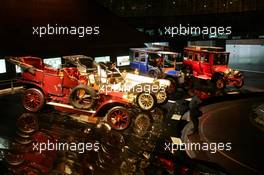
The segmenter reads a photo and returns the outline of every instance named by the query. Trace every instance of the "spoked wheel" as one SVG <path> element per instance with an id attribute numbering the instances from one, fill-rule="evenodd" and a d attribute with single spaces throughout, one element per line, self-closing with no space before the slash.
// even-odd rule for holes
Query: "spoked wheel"
<path id="1" fill-rule="evenodd" d="M 218 89 L 224 89 L 225 87 L 225 82 L 223 78 L 220 77 L 216 79 L 215 82 L 215 87 Z"/>
<path id="2" fill-rule="evenodd" d="M 163 111 L 159 108 L 155 108 L 151 114 L 152 118 L 155 123 L 161 123 L 163 121 L 164 115 Z"/>
<path id="3" fill-rule="evenodd" d="M 21 154 L 15 154 L 8 152 L 5 154 L 5 159 L 8 164 L 11 165 L 15 166 L 19 165 L 24 162 L 24 156 Z"/>
<path id="4" fill-rule="evenodd" d="M 136 101 L 138 106 L 143 110 L 145 111 L 149 111 L 153 109 L 155 106 L 157 102 L 156 96 L 151 93 L 147 92 L 141 92 L 141 93 L 137 95 Z"/>
<path id="5" fill-rule="evenodd" d="M 151 122 L 150 116 L 144 113 L 140 113 L 139 116 L 138 114 L 134 122 L 134 126 L 133 129 L 135 133 L 139 136 L 141 136 L 145 135 L 145 134 L 150 126 Z"/>
<path id="6" fill-rule="evenodd" d="M 122 130 L 127 129 L 130 123 L 131 119 L 130 114 L 127 109 L 121 106 L 117 106 L 109 110 L 106 116 L 108 124 L 114 129 L 117 130 Z"/>
<path id="7" fill-rule="evenodd" d="M 21 115 L 18 119 L 16 124 L 18 129 L 20 129 L 18 130 L 24 133 L 31 133 L 37 130 L 38 128 L 38 121 L 36 116 L 32 113 L 25 113 Z"/>
<path id="8" fill-rule="evenodd" d="M 24 97 L 22 102 L 25 109 L 31 112 L 36 112 L 40 110 L 44 105 L 45 100 L 44 95 L 41 91 L 42 90 L 40 90 L 36 88 L 30 88 L 25 91 Z"/>
<path id="9" fill-rule="evenodd" d="M 167 92 L 163 89 L 162 89 L 158 91 L 156 95 L 157 100 L 157 104 L 161 105 L 167 103 L 168 99 Z"/>
<path id="10" fill-rule="evenodd" d="M 82 109 L 88 109 L 92 107 L 95 103 L 95 92 L 92 88 L 82 85 L 75 87 L 70 95 L 70 101 L 71 105 L 72 105 L 77 108 Z"/>

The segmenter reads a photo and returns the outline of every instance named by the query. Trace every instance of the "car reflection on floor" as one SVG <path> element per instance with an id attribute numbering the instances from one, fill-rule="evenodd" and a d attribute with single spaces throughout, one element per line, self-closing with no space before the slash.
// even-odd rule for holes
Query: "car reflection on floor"
<path id="1" fill-rule="evenodd" d="M 45 174 L 49 173 L 54 174 L 109 174 L 109 170 L 115 174 L 126 174 L 130 172 L 136 173 L 139 170 L 132 167 L 137 165 L 138 161 L 143 159 L 138 157 L 143 155 L 146 156 L 144 161 L 148 162 L 151 154 L 155 148 L 156 142 L 163 133 L 161 128 L 164 117 L 162 109 L 156 108 L 152 113 L 143 113 L 140 111 L 134 111 L 135 117 L 131 127 L 124 132 L 119 132 L 111 129 L 108 124 L 102 121 L 96 125 L 80 122 L 69 115 L 52 111 L 40 113 L 24 113 L 18 117 L 16 124 L 16 135 L 5 155 L 5 159 L 8 165 L 8 169 L 14 174 L 22 174 L 26 172 L 36 174 Z M 77 146 L 76 150 L 44 150 L 41 153 L 34 147 L 35 143 L 63 143 L 90 143 L 94 146 L 96 142 L 100 143 L 97 149 L 87 151 L 77 150 L 83 148 Z M 141 172 L 146 167 L 141 165 Z M 133 166 L 129 168 L 126 166 Z"/>
<path id="2" fill-rule="evenodd" d="M 1 118 L 2 122 L 7 119 L 5 129 L 14 134 L 9 134 L 10 146 L 6 151 L 5 158 L 9 170 L 16 174 L 20 174 L 26 172 L 30 172 L 34 174 L 102 174 L 158 174 L 190 174 L 194 172 L 193 167 L 197 168 L 198 162 L 189 158 L 184 151 L 177 151 L 174 155 L 169 151 L 164 150 L 164 143 L 172 143 L 171 136 L 181 137 L 181 130 L 185 126 L 187 121 L 172 121 L 174 114 L 183 115 L 188 111 L 188 103 L 185 99 L 175 100 L 171 100 L 161 108 L 156 108 L 152 111 L 148 113 L 135 108 L 133 110 L 133 120 L 129 128 L 123 131 L 112 130 L 107 123 L 103 120 L 96 124 L 84 122 L 77 117 L 69 114 L 56 111 L 52 108 L 48 108 L 39 113 L 25 113 L 18 103 L 14 103 L 20 98 L 19 95 L 10 95 L 1 100 L 2 106 L 2 113 L 10 118 Z M 54 149 L 47 151 L 44 149 L 40 154 L 38 150 L 33 150 L 33 143 L 76 143 L 72 149 L 51 151 Z M 86 150 L 79 143 L 89 143 Z M 17 107 L 15 111 L 11 109 Z"/>

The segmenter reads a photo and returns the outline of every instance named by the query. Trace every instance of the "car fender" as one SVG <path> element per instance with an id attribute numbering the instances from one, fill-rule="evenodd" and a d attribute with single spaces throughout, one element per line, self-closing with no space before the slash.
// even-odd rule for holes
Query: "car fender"
<path id="1" fill-rule="evenodd" d="M 157 67 L 149 66 L 148 68 L 148 72 L 154 71 L 159 75 L 161 72 L 159 68 Z"/>
<path id="2" fill-rule="evenodd" d="M 180 71 L 174 70 L 170 70 L 165 73 L 167 76 L 177 77 L 180 73 Z"/>
<path id="3" fill-rule="evenodd" d="M 219 77 L 224 77 L 224 73 L 222 72 L 214 72 L 214 74 L 213 74 L 211 79 L 214 80 L 215 80 Z"/>

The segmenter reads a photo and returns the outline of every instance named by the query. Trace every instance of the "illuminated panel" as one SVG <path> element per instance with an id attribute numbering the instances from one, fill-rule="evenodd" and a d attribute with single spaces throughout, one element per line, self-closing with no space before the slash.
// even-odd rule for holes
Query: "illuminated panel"
<path id="1" fill-rule="evenodd" d="M 21 73 L 21 67 L 17 65 L 16 66 L 16 73 Z"/>
<path id="2" fill-rule="evenodd" d="M 110 62 L 110 56 L 102 56 L 100 57 L 95 57 L 95 62 L 98 62 L 96 63 L 101 62 L 106 62 L 104 63 L 109 62 Z"/>
<path id="3" fill-rule="evenodd" d="M 130 65 L 130 63 L 129 56 L 118 56 L 117 59 L 117 66 L 125 66 Z"/>
<path id="4" fill-rule="evenodd" d="M 56 57 L 54 58 L 48 58 L 44 59 L 44 63 L 54 68 L 60 68 L 61 64 L 62 64 L 61 57 Z"/>
<path id="5" fill-rule="evenodd" d="M 6 73 L 6 63 L 4 59 L 0 59 L 0 73 Z"/>

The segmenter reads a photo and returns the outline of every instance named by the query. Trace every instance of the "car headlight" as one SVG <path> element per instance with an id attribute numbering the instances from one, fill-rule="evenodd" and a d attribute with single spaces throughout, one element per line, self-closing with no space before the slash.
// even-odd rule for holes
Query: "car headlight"
<path id="1" fill-rule="evenodd" d="M 234 75 L 238 75 L 240 72 L 237 70 L 235 70 L 234 73 Z"/>
<path id="2" fill-rule="evenodd" d="M 126 93 L 121 97 L 124 99 L 128 100 L 129 102 L 133 102 L 135 98 L 135 95 L 132 93 Z"/>
<path id="3" fill-rule="evenodd" d="M 224 74 L 228 75 L 229 74 L 233 71 L 230 69 L 226 69 L 228 70 L 225 70 Z"/>
<path id="4" fill-rule="evenodd" d="M 234 76 L 242 76 L 242 74 L 239 70 L 235 70 L 234 72 Z"/>

